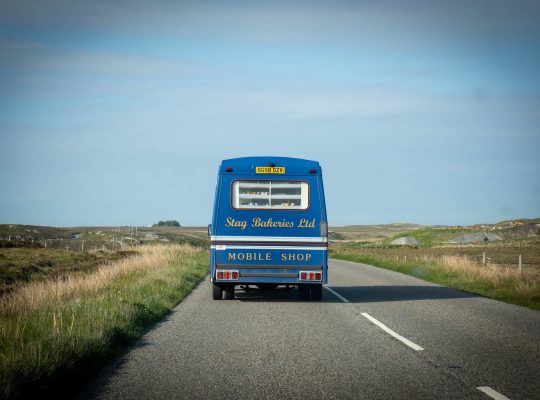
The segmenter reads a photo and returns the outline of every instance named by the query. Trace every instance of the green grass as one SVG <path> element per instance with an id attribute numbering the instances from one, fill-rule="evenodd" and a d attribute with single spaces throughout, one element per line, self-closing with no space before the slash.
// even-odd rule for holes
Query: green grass
<path id="1" fill-rule="evenodd" d="M 431 282 L 457 289 L 466 291 L 486 297 L 505 302 L 523 306 L 533 309 L 540 310 L 540 273 L 537 268 L 530 269 L 521 275 L 512 270 L 494 267 L 480 266 L 473 262 L 459 256 L 444 256 L 421 260 L 408 260 L 391 258 L 362 253 L 361 249 L 349 248 L 332 249 L 329 255 L 333 258 L 368 264 L 409 275 Z M 458 266 L 448 266 L 448 260 L 457 262 Z"/>
<path id="2" fill-rule="evenodd" d="M 135 254 L 134 252 L 129 250 L 121 251 L 110 251 L 82 252 L 70 251 L 59 249 L 52 249 L 21 247 L 19 248 L 0 248 L 0 294 L 10 291 L 17 285 L 25 282 L 49 279 L 55 277 L 59 277 L 69 273 L 79 272 L 83 272 L 87 273 L 93 271 L 97 266 L 106 262 L 118 260 L 129 256 Z"/>
<path id="3" fill-rule="evenodd" d="M 43 394 L 44 390 L 54 394 L 69 389 L 69 381 L 73 385 L 105 363 L 109 359 L 146 332 L 149 327 L 168 313 L 208 274 L 209 257 L 206 251 L 184 251 L 185 246 L 157 246 L 170 254 L 165 258 L 149 259 L 162 256 L 156 253 L 147 260 L 140 261 L 142 256 L 120 261 L 123 271 L 102 282 L 98 279 L 93 281 L 92 274 L 86 275 L 88 282 L 81 281 L 80 288 L 76 286 L 62 295 L 54 295 L 54 286 L 44 298 L 28 296 L 0 306 L 0 397 L 7 398 L 29 397 Z M 133 260 L 141 265 L 145 262 L 152 267 L 136 267 L 131 270 L 128 265 Z"/>
<path id="4" fill-rule="evenodd" d="M 410 236 L 415 238 L 421 242 L 421 247 L 431 247 L 435 244 L 448 241 L 466 233 L 470 233 L 474 231 L 471 229 L 444 229 L 424 228 L 422 229 L 400 233 L 392 237 L 385 241 L 385 244 L 388 244 L 392 241 L 398 238 L 403 237 Z"/>
<path id="5" fill-rule="evenodd" d="M 434 283 L 437 273 L 437 269 L 435 265 L 425 262 L 413 262 L 395 261 L 370 255 L 360 254 L 344 251 L 331 251 L 330 257 L 338 259 L 357 262 L 375 266 L 406 274 L 430 281 Z"/>
<path id="6" fill-rule="evenodd" d="M 170 243 L 186 244 L 194 246 L 203 247 L 209 247 L 209 240 L 205 237 L 200 238 L 193 236 L 186 235 L 184 232 L 170 232 L 164 231 L 166 232 L 160 232 L 159 235 L 160 239 L 166 238 Z"/>
<path id="7" fill-rule="evenodd" d="M 328 235 L 334 240 L 345 240 L 346 238 L 347 237 L 343 234 L 338 232 L 331 231 L 333 232 Z"/>

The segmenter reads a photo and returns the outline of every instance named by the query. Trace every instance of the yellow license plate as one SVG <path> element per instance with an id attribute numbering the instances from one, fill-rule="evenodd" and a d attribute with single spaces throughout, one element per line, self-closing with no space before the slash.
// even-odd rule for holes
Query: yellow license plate
<path id="1" fill-rule="evenodd" d="M 285 174 L 285 167 L 275 167 L 261 166 L 257 166 L 256 169 L 256 173 L 259 174 Z"/>

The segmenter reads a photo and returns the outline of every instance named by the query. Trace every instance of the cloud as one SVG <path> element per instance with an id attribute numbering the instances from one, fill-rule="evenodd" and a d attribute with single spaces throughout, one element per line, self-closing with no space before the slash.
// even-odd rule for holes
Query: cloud
<path id="1" fill-rule="evenodd" d="M 408 46 L 414 46 L 421 42 L 434 43 L 441 40 L 461 37 L 470 39 L 518 36 L 525 37 L 540 34 L 540 3 L 533 0 L 510 2 L 503 0 L 460 0 L 444 2 L 436 2 L 424 0 L 408 1 L 292 1 L 254 2 L 232 1 L 225 2 L 211 1 L 117 1 L 18 0 L 0 2 L 0 21 L 9 24 L 28 24 L 47 29 L 64 26 L 74 29 L 93 29 L 118 33 L 174 36 L 207 35 L 223 38 L 236 38 L 269 41 L 319 40 L 336 39 L 349 40 L 352 34 L 356 40 L 383 43 L 398 43 Z M 406 42 L 404 38 L 413 39 L 417 42 Z"/>
<path id="2" fill-rule="evenodd" d="M 174 76 L 202 72 L 209 67 L 203 64 L 172 57 L 165 57 L 133 54 L 117 52 L 82 49 L 67 49 L 32 41 L 0 40 L 0 66 L 4 71 L 8 70 L 16 72 L 30 71 L 51 72 L 62 74 L 66 73 L 79 74 L 127 76 L 145 76 L 158 75 L 164 78 Z"/>

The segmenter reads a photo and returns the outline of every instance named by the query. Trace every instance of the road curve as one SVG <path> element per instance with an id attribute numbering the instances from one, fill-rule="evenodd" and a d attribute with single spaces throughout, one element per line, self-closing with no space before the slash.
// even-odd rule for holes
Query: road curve
<path id="1" fill-rule="evenodd" d="M 298 398 L 351 399 L 540 399 L 540 312 L 487 299 L 433 284 L 408 276 L 366 265 L 344 261 L 330 260 L 328 287 L 338 295 L 324 289 L 322 302 L 301 302 L 296 290 L 267 292 L 253 290 L 247 293 L 238 291 L 235 301 L 212 301 L 210 281 L 205 280 L 161 323 L 128 352 L 105 369 L 101 375 L 83 389 L 80 399 L 294 399 Z"/>

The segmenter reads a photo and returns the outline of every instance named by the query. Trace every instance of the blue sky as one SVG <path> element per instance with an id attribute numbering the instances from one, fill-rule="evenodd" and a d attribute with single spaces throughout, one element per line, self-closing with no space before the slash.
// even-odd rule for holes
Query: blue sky
<path id="1" fill-rule="evenodd" d="M 466 224 L 497 221 L 509 218 L 540 217 L 540 3 L 532 1 L 366 1 L 306 2 L 60 1 L 23 1 L 1 1 L 0 7 L 0 222 L 66 226 L 81 225 L 147 225 L 162 219 L 176 219 L 185 226 L 209 224 L 217 169 L 220 159 L 253 155 L 283 155 L 319 160 L 323 167 L 330 225 L 412 222 L 426 224 Z"/>

